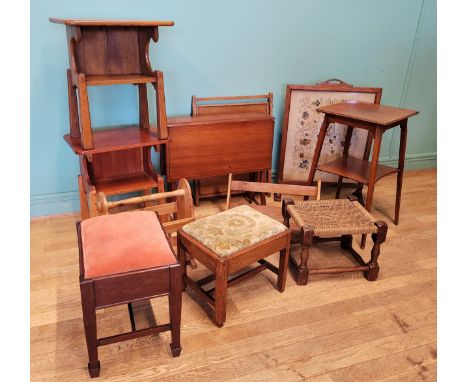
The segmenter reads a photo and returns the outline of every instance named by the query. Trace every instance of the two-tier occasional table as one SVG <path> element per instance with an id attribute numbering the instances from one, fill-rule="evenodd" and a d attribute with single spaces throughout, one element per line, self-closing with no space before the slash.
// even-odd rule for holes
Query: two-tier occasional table
<path id="1" fill-rule="evenodd" d="M 394 223 L 398 225 L 401 197 L 407 136 L 407 123 L 409 117 L 416 115 L 418 111 L 376 104 L 358 102 L 360 103 L 342 103 L 318 108 L 317 111 L 325 114 L 318 138 L 313 160 L 309 183 L 313 180 L 316 170 L 339 175 L 338 187 L 340 187 L 343 177 L 359 182 L 358 197 L 364 205 L 360 191 L 363 185 L 367 185 L 368 189 L 365 205 L 366 209 L 371 212 L 372 203 L 375 184 L 380 178 L 393 173 L 397 173 L 397 185 Z M 318 165 L 322 148 L 328 128 L 331 123 L 343 124 L 348 126 L 342 157 L 334 161 Z M 378 164 L 383 132 L 400 125 L 401 132 L 398 164 L 396 168 Z M 368 134 L 363 159 L 358 159 L 348 155 L 353 128 L 359 128 L 368 130 Z M 372 143 L 373 143 L 372 161 L 368 162 Z M 366 243 L 363 237 L 362 246 Z"/>

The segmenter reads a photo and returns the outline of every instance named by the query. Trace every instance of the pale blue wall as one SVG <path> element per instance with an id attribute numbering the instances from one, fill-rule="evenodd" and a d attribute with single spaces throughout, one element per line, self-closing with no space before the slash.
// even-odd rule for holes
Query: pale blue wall
<path id="1" fill-rule="evenodd" d="M 276 169 L 286 83 L 312 84 L 335 76 L 356 85 L 384 87 L 382 103 L 418 109 L 422 113 L 410 121 L 407 168 L 434 167 L 436 163 L 436 0 L 430 0 L 319 0 L 242 0 L 232 1 L 196 0 L 138 0 L 82 0 L 73 2 L 60 0 L 31 0 L 31 216 L 78 210 L 77 184 L 78 160 L 61 138 L 69 130 L 65 71 L 68 66 L 65 26 L 48 23 L 48 17 L 146 19 L 175 20 L 174 28 L 160 28 L 160 42 L 151 48 L 152 67 L 164 71 L 167 115 L 190 113 L 190 95 L 206 96 L 252 94 L 273 91 L 276 122 L 275 158 L 272 166 Z M 138 117 L 136 88 L 132 86 L 91 88 L 90 95 L 92 121 L 95 126 L 136 122 Z M 381 153 L 382 160 L 391 162 L 397 150 L 397 137 L 387 133 Z"/>

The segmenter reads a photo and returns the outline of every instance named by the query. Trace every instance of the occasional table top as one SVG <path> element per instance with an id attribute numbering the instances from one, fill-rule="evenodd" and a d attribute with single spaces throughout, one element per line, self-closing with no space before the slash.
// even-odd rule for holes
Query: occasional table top
<path id="1" fill-rule="evenodd" d="M 92 20 L 76 19 L 56 18 L 52 17 L 48 19 L 50 22 L 55 23 L 73 26 L 125 26 L 146 27 L 169 26 L 173 26 L 175 21 L 135 20 Z"/>
<path id="2" fill-rule="evenodd" d="M 406 119 L 419 113 L 418 111 L 377 104 L 361 102 L 355 103 L 341 103 L 317 108 L 317 111 L 331 115 L 348 118 L 373 123 L 380 125 L 390 125 Z"/>

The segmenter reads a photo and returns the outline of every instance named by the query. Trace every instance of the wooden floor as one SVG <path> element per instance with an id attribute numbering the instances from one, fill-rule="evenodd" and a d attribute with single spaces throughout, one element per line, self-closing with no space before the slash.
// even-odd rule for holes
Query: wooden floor
<path id="1" fill-rule="evenodd" d="M 374 216 L 389 222 L 389 232 L 380 257 L 381 273 L 377 282 L 368 282 L 359 274 L 311 277 L 307 286 L 297 286 L 289 275 L 285 293 L 280 293 L 274 288 L 275 278 L 267 271 L 229 289 L 226 324 L 219 330 L 188 294 L 183 295 L 182 328 L 182 355 L 173 359 L 169 349 L 170 337 L 167 333 L 111 345 L 100 348 L 101 381 L 302 381 L 338 382 L 348 381 L 436 381 L 436 171 L 408 172 L 404 181 L 401 217 L 399 227 L 392 224 L 396 178 L 392 176 L 382 179 L 377 185 L 374 198 Z M 84 381 L 88 379 L 86 345 L 83 331 L 78 280 L 78 257 L 74 222 L 77 217 L 58 217 L 31 221 L 31 381 Z M 131 329 L 126 305 L 98 311 L 99 336 L 104 336 Z M 162 298 L 138 305 L 136 315 L 137 327 L 141 328 L 154 323 L 153 312 L 158 323 L 167 322 L 167 300 Z M 311 262 L 325 263 L 348 260 L 336 244 L 328 243 L 311 253 Z M 197 217 L 221 210 L 225 200 L 206 202 L 197 209 Z M 368 259 L 370 244 L 362 251 L 355 243 L 354 247 Z M 333 194 L 324 190 L 324 198 L 330 198 Z M 195 272 L 202 275 L 205 271 L 200 267 Z"/>

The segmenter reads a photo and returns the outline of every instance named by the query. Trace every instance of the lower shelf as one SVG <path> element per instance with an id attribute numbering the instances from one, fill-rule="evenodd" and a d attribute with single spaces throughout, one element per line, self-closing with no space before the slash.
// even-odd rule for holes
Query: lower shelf
<path id="1" fill-rule="evenodd" d="M 131 174 L 124 177 L 119 177 L 97 180 L 95 182 L 97 192 L 104 192 L 106 196 L 111 195 L 116 195 L 121 194 L 148 189 L 155 188 L 158 186 L 157 182 L 149 175 L 146 173 L 139 173 L 135 174 Z"/>
<path id="2" fill-rule="evenodd" d="M 370 166 L 371 162 L 347 156 L 324 164 L 320 164 L 317 168 L 318 170 L 337 175 L 365 184 L 369 183 Z M 385 176 L 400 171 L 396 168 L 382 165 L 377 165 L 377 170 L 376 181 Z"/>

